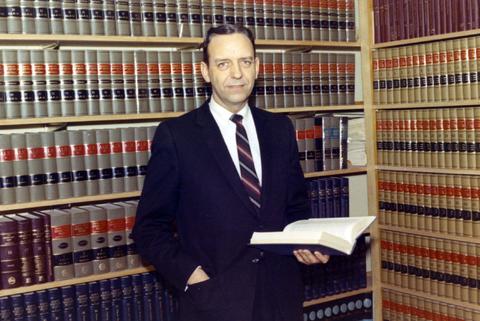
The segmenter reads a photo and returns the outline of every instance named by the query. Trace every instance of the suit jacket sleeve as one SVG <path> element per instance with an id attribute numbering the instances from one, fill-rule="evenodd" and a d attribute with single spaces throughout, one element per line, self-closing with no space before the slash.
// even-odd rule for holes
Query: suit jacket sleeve
<path id="1" fill-rule="evenodd" d="M 149 161 L 144 185 L 137 212 L 136 221 L 133 231 L 133 236 L 138 253 L 149 262 L 170 282 L 179 289 L 184 289 L 191 274 L 199 264 L 191 257 L 184 252 L 179 241 L 176 237 L 174 224 L 179 198 L 180 172 L 178 158 L 173 137 L 167 123 L 163 123 L 157 128 L 152 145 L 152 153 Z"/>
<path id="2" fill-rule="evenodd" d="M 295 221 L 310 218 L 310 207 L 304 175 L 299 162 L 297 142 L 296 143 L 295 132 L 292 122 L 287 118 L 288 122 L 288 127 L 287 131 L 289 136 L 289 173 L 287 185 L 287 202 L 286 211 L 288 224 Z"/>

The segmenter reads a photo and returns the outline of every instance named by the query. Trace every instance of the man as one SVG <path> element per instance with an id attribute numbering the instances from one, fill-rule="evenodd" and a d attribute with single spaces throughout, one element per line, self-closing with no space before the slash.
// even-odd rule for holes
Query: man
<path id="1" fill-rule="evenodd" d="M 199 108 L 181 117 L 160 123 L 154 138 L 148 171 L 138 209 L 133 235 L 140 254 L 153 264 L 158 272 L 178 289 L 180 304 L 179 320 L 184 321 L 298 321 L 302 319 L 303 287 L 297 261 L 307 264 L 326 262 L 328 257 L 318 252 L 296 251 L 295 256 L 282 256 L 264 252 L 248 245 L 253 231 L 278 231 L 290 222 L 307 217 L 309 212 L 304 179 L 299 163 L 293 127 L 288 117 L 272 114 L 247 105 L 259 70 L 259 60 L 255 56 L 254 38 L 251 32 L 244 27 L 225 25 L 208 30 L 204 44 L 204 60 L 202 64 L 202 75 L 212 86 L 212 98 Z"/>

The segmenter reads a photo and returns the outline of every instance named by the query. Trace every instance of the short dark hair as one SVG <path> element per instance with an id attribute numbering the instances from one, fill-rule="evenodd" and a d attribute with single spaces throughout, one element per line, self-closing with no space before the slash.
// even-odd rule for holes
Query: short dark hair
<path id="1" fill-rule="evenodd" d="M 255 39 L 253 34 L 251 30 L 243 26 L 239 25 L 228 24 L 224 24 L 214 27 L 212 27 L 208 30 L 204 40 L 201 46 L 203 50 L 203 60 L 208 66 L 209 56 L 208 51 L 208 47 L 210 43 L 212 38 L 217 35 L 227 35 L 236 33 L 245 35 L 250 41 L 253 47 L 254 55 L 256 55 Z"/>

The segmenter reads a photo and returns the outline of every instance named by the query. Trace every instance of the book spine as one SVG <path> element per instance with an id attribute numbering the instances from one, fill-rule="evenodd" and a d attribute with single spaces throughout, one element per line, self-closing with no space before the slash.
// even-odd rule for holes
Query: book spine
<path id="1" fill-rule="evenodd" d="M 273 53 L 264 53 L 264 69 L 263 67 L 264 74 L 264 94 L 265 106 L 267 109 L 272 107 L 270 106 L 275 106 L 275 98 L 274 75 L 274 63 L 273 59 L 274 55 Z"/>
<path id="2" fill-rule="evenodd" d="M 122 51 L 123 78 L 123 82 L 125 90 L 125 113 L 137 113 L 137 94 L 135 76 L 136 71 L 135 60 L 135 53 L 131 51 Z"/>
<path id="3" fill-rule="evenodd" d="M 169 61 L 171 66 L 171 74 L 172 80 L 171 80 L 173 95 L 173 111 L 183 111 L 185 106 L 185 92 L 183 87 L 184 85 L 182 82 L 182 68 L 181 53 L 172 51 L 170 53 L 170 57 Z M 170 100 L 170 105 L 172 102 Z"/>
<path id="4" fill-rule="evenodd" d="M 328 54 L 328 73 L 329 93 L 329 97 L 330 105 L 334 106 L 338 105 L 339 81 L 338 64 L 338 55 L 336 54 Z"/>
<path id="5" fill-rule="evenodd" d="M 19 107 L 20 117 L 25 118 L 33 117 L 34 113 L 35 95 L 33 90 L 32 71 L 32 67 L 30 55 L 30 50 L 18 50 L 17 53 L 18 68 L 19 70 L 18 74 L 19 80 L 19 89 L 21 102 Z"/>
<path id="6" fill-rule="evenodd" d="M 338 104 L 341 105 L 345 105 L 347 101 L 347 89 L 346 70 L 347 56 L 344 54 L 337 54 L 337 63 L 338 85 Z"/>
<path id="7" fill-rule="evenodd" d="M 47 260 L 50 260 L 50 257 L 47 257 L 46 243 L 45 236 L 45 225 L 43 217 L 36 216 L 28 214 L 24 214 L 19 216 L 26 218 L 30 218 L 31 222 L 32 246 L 32 251 L 34 271 L 34 282 L 32 283 L 38 284 L 47 282 L 48 278 L 47 264 Z"/>
<path id="8" fill-rule="evenodd" d="M 104 321 L 112 321 L 116 320 L 113 316 L 112 292 L 112 291 L 110 283 L 110 280 L 100 280 L 99 282 L 100 294 L 101 301 L 100 302 L 101 320 Z"/>
<path id="9" fill-rule="evenodd" d="M 109 114 L 113 114 L 113 106 L 112 98 L 113 100 L 112 85 L 112 64 L 110 61 L 110 52 L 108 51 L 100 50 L 96 52 L 97 57 L 96 57 L 98 77 L 98 88 L 100 97 L 99 100 L 99 113 L 103 115 Z"/>
<path id="10" fill-rule="evenodd" d="M 265 39 L 275 39 L 275 33 L 274 26 L 275 28 L 274 17 L 274 1 L 272 0 L 264 0 L 263 3 L 263 9 L 265 25 Z M 301 38 L 301 34 L 300 32 L 300 36 Z"/>
<path id="11" fill-rule="evenodd" d="M 342 169 L 347 169 L 348 167 L 348 117 L 341 117 L 339 120 L 339 149 L 340 147 L 339 154 L 339 168 Z"/>
<path id="12" fill-rule="evenodd" d="M 24 320 L 25 316 L 26 316 L 25 305 L 24 300 L 22 294 L 16 294 L 11 296 L 12 312 L 12 316 L 13 320 Z"/>
<path id="13" fill-rule="evenodd" d="M 111 153 L 112 149 L 109 140 L 109 130 L 95 130 L 95 140 L 97 144 L 97 167 L 100 175 L 98 183 L 99 193 L 102 194 L 107 194 L 112 193 L 112 189 L 113 169 L 111 163 Z"/>
<path id="14" fill-rule="evenodd" d="M 189 35 L 192 37 L 201 37 L 202 35 L 202 18 L 201 5 L 196 1 L 192 0 L 188 0 L 187 2 L 190 25 Z M 240 11 L 242 11 L 241 16 L 243 22 L 243 9 Z M 236 22 L 242 25 L 244 24 L 240 21 Z"/>
<path id="15" fill-rule="evenodd" d="M 121 313 L 124 320 L 133 320 L 134 312 L 133 289 L 131 276 L 125 276 L 120 278 L 121 288 L 121 296 L 122 308 Z"/>
<path id="16" fill-rule="evenodd" d="M 108 245 L 107 241 L 108 226 L 107 215 L 105 209 L 97 207 L 88 206 L 83 208 L 88 211 L 90 216 L 91 232 L 92 251 L 93 261 L 92 260 L 93 268 L 93 273 L 96 274 L 105 273 L 110 271 L 109 264 L 109 260 Z"/>
<path id="17" fill-rule="evenodd" d="M 14 180 L 16 183 L 15 194 L 15 198 L 16 202 L 27 202 L 30 200 L 30 196 L 24 194 L 28 194 L 28 192 L 32 183 L 31 178 L 28 172 L 28 152 L 26 144 L 26 138 L 24 134 L 11 134 L 10 136 L 12 149 L 14 154 L 13 159 L 13 172 L 15 176 L 16 176 Z"/>
<path id="18" fill-rule="evenodd" d="M 303 119 L 295 119 L 294 121 L 294 125 L 296 134 L 296 138 L 299 156 L 300 165 L 301 165 L 303 171 L 307 170 L 306 169 L 306 156 L 305 149 L 306 151 L 305 132 L 305 120 Z"/>
<path id="19" fill-rule="evenodd" d="M 154 281 L 152 273 L 141 273 L 143 288 L 142 294 L 143 292 L 143 313 L 145 321 L 151 321 L 155 320 L 155 307 L 156 303 L 153 299 L 154 285 Z"/>
<path id="20" fill-rule="evenodd" d="M 70 158 L 72 174 L 73 174 L 73 196 L 76 197 L 83 196 L 87 194 L 87 182 L 88 176 L 85 163 L 85 159 L 86 151 L 85 146 L 83 143 L 83 135 L 82 131 L 67 131 L 68 139 L 72 153 Z"/>
<path id="21" fill-rule="evenodd" d="M 60 288 L 52 288 L 47 290 L 48 295 L 49 313 L 50 320 L 62 320 L 63 316 L 62 297 Z"/>
<path id="22" fill-rule="evenodd" d="M 88 115 L 88 107 L 89 93 L 87 89 L 87 67 L 85 63 L 85 52 L 81 50 L 75 50 L 71 51 L 72 73 L 73 88 L 74 94 L 74 109 L 73 113 L 75 116 Z"/>
<path id="23" fill-rule="evenodd" d="M 314 117 L 310 117 L 304 119 L 305 145 L 305 172 L 311 172 L 315 171 L 315 155 L 316 149 L 314 135 Z"/>
<path id="24" fill-rule="evenodd" d="M 96 51 L 92 50 L 85 50 L 86 75 L 88 95 L 88 115 L 100 115 L 100 100 L 99 79 L 98 74 L 97 55 Z"/>
<path id="25" fill-rule="evenodd" d="M 18 0 L 8 0 L 10 1 L 6 1 L 6 18 L 7 30 L 9 34 L 21 34 L 22 32 L 22 11 L 20 5 L 20 1 Z"/>
<path id="26" fill-rule="evenodd" d="M 2 289 L 14 288 L 20 286 L 22 281 L 20 262 L 20 256 L 18 244 L 19 237 L 17 223 L 18 222 L 6 218 L 0 222 L 2 228 L 0 243 L 0 265 L 2 273 L 1 276 L 1 281 L 0 285 Z"/>
<path id="27" fill-rule="evenodd" d="M 123 35 L 127 36 L 131 35 L 130 24 L 130 22 L 129 1 L 119 0 L 115 0 L 115 13 L 116 21 L 115 19 L 116 25 L 116 35 Z"/>
<path id="28" fill-rule="evenodd" d="M 48 1 L 34 0 L 32 6 L 33 4 L 33 27 L 31 27 L 36 34 L 50 34 L 50 19 L 49 12 Z M 7 32 L 6 28 L 1 32 Z M 0 30 L 2 30 L 2 27 L 0 27 Z M 7 27 L 6 23 L 4 26 Z M 5 14 L 6 16 L 6 11 Z"/>
<path id="29" fill-rule="evenodd" d="M 166 15 L 166 36 L 169 37 L 179 37 L 177 24 L 179 19 L 178 15 L 178 11 L 177 2 L 172 0 L 167 0 L 165 1 L 166 5 L 165 9 Z"/>
<path id="30" fill-rule="evenodd" d="M 98 195 L 100 190 L 99 185 L 99 181 L 101 177 L 100 172 L 98 165 L 98 146 L 96 140 L 96 130 L 86 130 L 82 132 L 82 140 L 84 144 L 85 154 L 85 170 L 87 175 L 86 186 L 86 195 Z"/>
<path id="31" fill-rule="evenodd" d="M 75 96 L 73 76 L 73 69 L 71 51 L 67 50 L 61 50 L 58 52 L 59 66 L 59 74 L 61 93 L 61 99 L 60 103 L 61 113 L 62 116 L 73 116 L 75 107 Z"/>
<path id="32" fill-rule="evenodd" d="M 108 230 L 108 243 L 109 249 L 110 271 L 116 271 L 124 269 L 127 267 L 127 263 L 126 258 L 127 252 L 125 230 L 125 219 L 123 207 L 115 206 L 115 208 L 107 208 Z"/>
<path id="33" fill-rule="evenodd" d="M 52 248 L 54 277 L 55 281 L 69 279 L 74 277 L 73 256 L 72 232 L 70 215 L 68 212 L 53 210 L 48 214 L 50 215 L 51 225 Z"/>
<path id="34" fill-rule="evenodd" d="M 75 303 L 75 291 L 74 286 L 67 286 L 59 288 L 61 290 L 63 313 L 63 320 L 68 321 L 74 321 L 76 320 L 75 311 L 76 306 Z"/>
<path id="35" fill-rule="evenodd" d="M 19 65 L 17 57 L 17 50 L 4 49 L 2 50 L 3 56 L 3 62 L 4 78 L 3 76 L 6 103 L 5 110 L 5 114 L 6 118 L 21 118 L 21 109 L 22 93 L 20 90 L 20 86 Z"/>
<path id="36" fill-rule="evenodd" d="M 284 84 L 284 77 L 282 59 L 282 53 L 273 53 L 273 70 L 274 92 L 274 98 L 275 104 L 274 102 L 276 108 L 281 108 L 285 107 L 284 92 L 285 87 Z"/>
<path id="37" fill-rule="evenodd" d="M 110 145 L 110 163 L 113 170 L 112 185 L 112 192 L 116 193 L 125 192 L 125 178 L 126 174 L 125 169 L 122 158 L 123 150 L 123 146 L 121 138 L 121 133 L 119 129 L 108 129 Z"/>
<path id="38" fill-rule="evenodd" d="M 91 0 L 76 0 L 78 1 L 76 5 L 78 14 L 78 33 L 81 35 L 91 35 L 92 33 L 91 27 L 92 21 L 92 12 L 90 7 L 91 5 Z"/>
<path id="39" fill-rule="evenodd" d="M 79 12 L 77 9 L 75 0 L 64 0 L 62 4 L 63 16 L 63 29 L 65 34 L 79 34 Z"/>
<path id="40" fill-rule="evenodd" d="M 103 34 L 108 35 L 120 35 L 120 33 L 117 33 L 116 22 L 116 9 L 115 0 L 103 0 L 104 22 L 103 24 L 104 28 Z"/>
<path id="41" fill-rule="evenodd" d="M 315 41 L 319 41 L 321 37 L 321 31 L 320 33 L 321 27 L 320 5 L 320 0 L 310 0 L 309 3 L 310 8 L 311 30 L 311 39 Z M 281 2 L 284 3 L 284 1 Z"/>
<path id="42" fill-rule="evenodd" d="M 149 110 L 149 99 L 148 76 L 148 68 L 146 58 L 146 51 L 135 51 L 134 55 L 135 65 L 135 76 L 136 98 L 136 113 L 147 113 Z"/>
<path id="43" fill-rule="evenodd" d="M 313 58 L 313 55 L 309 53 L 306 53 L 302 54 L 302 82 L 303 86 L 302 90 L 303 96 L 303 106 L 313 106 L 312 103 L 312 79 L 311 62 Z"/>
<path id="44" fill-rule="evenodd" d="M 191 24 L 188 8 L 188 1 L 186 0 L 179 0 L 178 2 L 177 0 L 178 16 L 177 26 L 178 32 L 178 36 L 181 37 L 190 37 L 190 22 Z"/>
<path id="45" fill-rule="evenodd" d="M 109 58 L 108 60 L 110 64 L 110 77 L 111 93 L 112 114 L 125 114 L 125 91 L 123 74 L 122 55 L 122 51 L 109 51 Z M 105 81 L 103 85 L 101 85 L 108 89 L 108 82 L 104 79 Z"/>
<path id="46" fill-rule="evenodd" d="M 258 76 L 256 80 L 254 89 L 255 101 L 255 106 L 256 106 L 263 109 L 267 108 L 266 104 L 265 103 L 265 65 L 264 61 L 265 53 L 259 53 L 260 61 L 259 71 Z"/>
<path id="47" fill-rule="evenodd" d="M 201 9 L 202 35 L 206 35 L 207 31 L 209 30 L 213 23 L 212 6 L 212 1 L 204 1 L 203 3 L 202 1 Z M 250 24 L 247 25 L 252 29 L 250 30 L 254 30 L 255 25 L 253 20 L 253 25 L 251 20 L 250 19 Z M 252 2 L 251 9 L 251 17 L 253 18 L 253 0 L 248 0 Z"/>
<path id="48" fill-rule="evenodd" d="M 90 314 L 89 302 L 88 297 L 89 299 L 88 286 L 86 283 L 80 283 L 82 284 L 77 284 L 73 287 L 75 287 L 75 305 L 76 319 L 74 320 L 81 321 L 89 321 L 89 312 Z"/>
<path id="49" fill-rule="evenodd" d="M 174 105 L 172 102 L 174 97 L 172 80 L 173 78 L 172 71 L 172 67 L 169 52 L 158 52 L 159 72 L 160 83 L 161 93 L 161 102 L 160 100 L 161 111 L 164 112 L 174 111 Z"/>
<path id="50" fill-rule="evenodd" d="M 338 3 L 338 0 L 328 0 L 328 4 L 329 26 L 329 36 L 328 40 L 331 41 L 338 41 L 339 27 Z"/>
<path id="51" fill-rule="evenodd" d="M 35 292 L 38 300 L 38 320 L 41 321 L 49 321 L 50 319 L 49 304 L 49 299 L 47 290 L 41 290 Z"/>
<path id="52" fill-rule="evenodd" d="M 345 177 L 341 177 L 343 178 L 340 178 L 341 182 L 340 203 L 340 211 L 341 217 L 349 217 L 349 211 L 350 213 L 349 206 L 349 202 L 350 198 L 349 193 L 349 179 Z"/>
<path id="53" fill-rule="evenodd" d="M 192 54 L 189 52 L 180 52 L 181 57 L 182 81 L 184 88 L 184 111 L 192 111 L 195 107 L 195 92 L 193 74 L 193 67 Z"/>
<path id="54" fill-rule="evenodd" d="M 17 215 L 9 215 L 6 217 L 9 217 L 17 222 L 18 234 L 18 245 L 21 270 L 21 282 L 23 286 L 33 285 L 35 280 L 35 270 L 33 248 L 33 243 L 32 228 L 31 219 L 27 218 Z"/>
<path id="55" fill-rule="evenodd" d="M 121 134 L 122 150 L 123 151 L 122 156 L 123 165 L 125 169 L 125 191 L 133 191 L 138 190 L 137 178 L 138 174 L 138 167 L 136 161 L 136 153 L 135 132 L 134 128 L 122 128 L 120 130 Z"/>
<path id="56" fill-rule="evenodd" d="M 282 40 L 285 39 L 283 14 L 282 9 L 282 0 L 273 0 L 273 23 L 274 39 Z"/>
<path id="57" fill-rule="evenodd" d="M 101 307 L 101 302 L 100 283 L 97 281 L 93 282 L 89 282 L 88 285 L 88 291 L 89 313 L 89 321 L 101 321 L 102 308 Z"/>
<path id="58" fill-rule="evenodd" d="M 35 292 L 30 292 L 23 294 L 24 307 L 25 311 L 25 320 L 28 321 L 35 321 L 39 320 L 38 309 L 38 301 L 37 296 Z M 0 311 L 0 315 L 2 315 L 1 313 Z"/>
<path id="59" fill-rule="evenodd" d="M 154 29 L 154 35 L 158 37 L 162 37 L 166 36 L 167 31 L 166 26 L 167 21 L 166 10 L 166 5 L 165 1 L 161 0 L 154 0 L 153 3 L 154 23 L 153 21 Z"/>
<path id="60" fill-rule="evenodd" d="M 201 62 L 204 54 L 199 51 L 192 52 L 193 72 L 193 77 L 195 92 L 195 107 L 199 106 L 205 101 L 206 97 L 206 84 L 201 73 Z M 256 88 L 253 89 L 256 90 Z"/>
<path id="61" fill-rule="evenodd" d="M 311 212 L 309 217 L 314 218 L 319 217 L 318 206 L 318 185 L 316 181 L 314 180 L 310 180 L 312 181 L 308 181 L 308 198 L 310 205 Z"/>
<path id="62" fill-rule="evenodd" d="M 257 39 L 266 39 L 265 34 L 265 19 L 263 11 L 263 0 L 254 0 L 254 6 L 253 4 L 254 9 L 255 27 L 255 34 Z"/>
<path id="63" fill-rule="evenodd" d="M 122 320 L 122 310 L 123 306 L 122 297 L 122 288 L 121 279 L 119 278 L 112 278 L 114 279 L 110 279 L 111 292 L 112 308 L 112 319 L 115 320 Z"/>
<path id="64" fill-rule="evenodd" d="M 75 276 L 80 277 L 90 275 L 93 273 L 93 266 L 92 262 L 93 258 L 93 252 L 91 246 L 91 225 L 88 211 L 77 208 L 73 208 L 69 210 L 71 217 L 71 225 L 72 235 L 73 255 Z"/>
<path id="65" fill-rule="evenodd" d="M 337 0 L 337 5 L 338 27 L 338 41 L 347 41 L 347 5 L 346 0 Z"/>
<path id="66" fill-rule="evenodd" d="M 315 152 L 315 171 L 323 171 L 324 169 L 323 154 L 323 137 L 322 120 L 321 116 L 315 116 L 314 119 L 314 130 Z"/>
<path id="67" fill-rule="evenodd" d="M 91 4 L 90 2 L 89 7 L 91 13 L 90 26 L 90 34 L 93 35 L 104 35 L 105 33 L 103 25 L 105 18 L 105 12 L 103 6 L 103 0 L 91 0 Z"/>
<path id="68" fill-rule="evenodd" d="M 133 316 L 132 320 L 135 321 L 140 321 L 147 320 L 144 315 L 143 296 L 143 289 L 142 276 L 139 274 L 135 274 L 131 276 L 132 280 L 132 286 L 133 306 L 133 310 L 132 314 Z"/>
<path id="69" fill-rule="evenodd" d="M 332 180 L 333 194 L 332 192 L 333 198 L 333 213 L 334 217 L 342 217 L 341 208 L 341 183 L 340 178 L 334 177 Z"/>
<path id="70" fill-rule="evenodd" d="M 146 59 L 148 79 L 147 81 L 149 100 L 149 112 L 161 112 L 161 92 L 159 75 L 159 71 L 158 56 L 157 52 L 146 52 Z"/>
<path id="71" fill-rule="evenodd" d="M 44 150 L 41 145 L 41 138 L 38 134 L 30 133 L 24 134 L 25 138 L 25 143 L 27 147 L 27 156 L 28 170 L 30 178 L 31 183 L 28 188 L 29 188 L 30 200 L 32 201 L 45 200 L 45 192 L 44 185 L 48 179 L 44 173 L 43 164 L 43 160 L 45 157 Z"/>
<path id="72" fill-rule="evenodd" d="M 148 1 L 141 3 L 141 9 L 140 7 L 141 15 L 141 31 L 140 35 L 145 36 L 155 36 L 155 17 L 154 10 L 153 1 Z"/>

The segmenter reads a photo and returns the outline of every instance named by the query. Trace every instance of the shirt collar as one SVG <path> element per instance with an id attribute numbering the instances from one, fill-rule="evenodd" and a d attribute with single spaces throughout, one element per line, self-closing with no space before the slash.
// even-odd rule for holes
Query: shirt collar
<path id="1" fill-rule="evenodd" d="M 230 117 L 234 114 L 228 110 L 220 105 L 215 100 L 212 95 L 209 103 L 210 111 L 217 117 L 225 121 L 230 121 Z M 251 113 L 248 103 L 246 103 L 244 107 L 239 111 L 235 114 L 237 114 L 242 116 L 244 120 L 250 117 Z"/>

